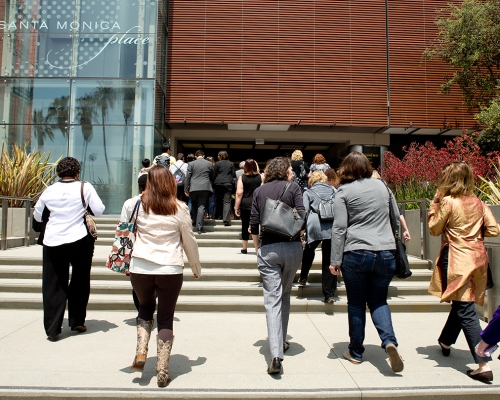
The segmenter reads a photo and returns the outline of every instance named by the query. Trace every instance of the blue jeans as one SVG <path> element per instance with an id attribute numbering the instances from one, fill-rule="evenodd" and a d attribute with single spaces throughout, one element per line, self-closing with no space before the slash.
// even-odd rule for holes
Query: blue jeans
<path id="1" fill-rule="evenodd" d="M 352 357 L 361 361 L 365 349 L 363 345 L 365 335 L 366 313 L 366 305 L 368 305 L 372 320 L 382 341 L 382 348 L 391 343 L 397 346 L 397 341 L 393 329 L 390 310 L 387 303 L 388 287 L 395 274 L 395 259 L 392 251 L 379 251 L 357 250 L 344 253 L 343 262 L 341 268 L 343 278 L 346 288 L 348 303 L 348 313 L 350 344 L 349 349 Z"/>

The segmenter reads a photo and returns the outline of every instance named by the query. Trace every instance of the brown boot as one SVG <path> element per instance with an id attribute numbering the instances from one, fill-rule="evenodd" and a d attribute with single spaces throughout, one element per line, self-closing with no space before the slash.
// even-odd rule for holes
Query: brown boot
<path id="1" fill-rule="evenodd" d="M 132 365 L 131 370 L 135 372 L 142 372 L 147 358 L 148 350 L 148 344 L 150 339 L 151 331 L 155 320 L 146 321 L 138 317 L 137 318 L 137 342 L 136 355 Z"/>
<path id="2" fill-rule="evenodd" d="M 168 368 L 169 360 L 174 339 L 174 336 L 172 339 L 165 342 L 163 341 L 157 336 L 157 363 L 156 367 L 157 377 L 157 381 L 158 387 L 163 387 L 167 386 L 167 383 L 171 380 L 170 376 L 168 372 Z"/>

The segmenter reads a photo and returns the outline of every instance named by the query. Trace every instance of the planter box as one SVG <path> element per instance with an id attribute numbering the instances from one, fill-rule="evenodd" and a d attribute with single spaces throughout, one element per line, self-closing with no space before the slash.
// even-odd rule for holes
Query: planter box
<path id="1" fill-rule="evenodd" d="M 25 208 L 8 208 L 7 233 L 7 248 L 19 247 L 24 245 L 24 233 L 26 217 L 25 211 L 26 212 Z M 35 244 L 38 234 L 31 229 L 31 214 L 30 217 L 30 229 L 29 234 L 30 240 L 30 244 Z M 0 228 L 1 226 L 2 216 L 1 207 L 0 208 Z M 30 214 L 32 213 L 32 210 L 29 210 Z M 0 236 L 1 238 L 1 231 Z"/>

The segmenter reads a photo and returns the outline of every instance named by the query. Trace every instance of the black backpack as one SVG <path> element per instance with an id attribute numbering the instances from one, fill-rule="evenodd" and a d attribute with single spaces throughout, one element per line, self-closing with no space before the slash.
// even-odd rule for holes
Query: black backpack
<path id="1" fill-rule="evenodd" d="M 309 191 L 316 195 L 320 200 L 320 202 L 317 210 L 313 210 L 318 214 L 321 220 L 333 220 L 334 218 L 333 203 L 334 205 L 335 191 L 331 196 L 327 198 L 323 198 L 310 188 Z"/>
<path id="2" fill-rule="evenodd" d="M 161 165 L 167 167 L 165 168 L 170 168 L 170 156 L 168 155 L 160 155 L 155 158 L 155 160 L 157 165 Z"/>

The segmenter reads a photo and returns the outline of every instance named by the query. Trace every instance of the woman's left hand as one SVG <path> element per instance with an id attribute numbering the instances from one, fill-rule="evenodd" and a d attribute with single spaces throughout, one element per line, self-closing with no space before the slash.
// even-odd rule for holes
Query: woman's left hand
<path id="1" fill-rule="evenodd" d="M 336 275 L 337 276 L 341 274 L 341 270 L 340 266 L 338 266 L 330 265 L 329 268 L 332 275 Z"/>
<path id="2" fill-rule="evenodd" d="M 476 354 L 477 354 L 482 357 L 486 357 L 484 353 L 484 351 L 490 346 L 482 340 L 476 345 L 475 350 Z"/>
<path id="3" fill-rule="evenodd" d="M 193 279 L 197 280 L 201 277 L 200 276 L 194 273 L 193 274 Z"/>

